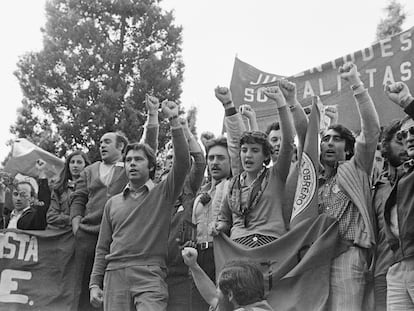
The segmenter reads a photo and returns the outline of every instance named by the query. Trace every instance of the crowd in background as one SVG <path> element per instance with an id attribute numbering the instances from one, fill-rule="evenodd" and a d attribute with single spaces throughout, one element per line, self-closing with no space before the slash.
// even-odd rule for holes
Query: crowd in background
<path id="1" fill-rule="evenodd" d="M 264 132 L 260 131 L 254 110 L 249 105 L 241 105 L 237 110 L 229 88 L 217 87 L 214 94 L 224 108 L 226 136 L 202 133 L 199 142 L 190 130 L 186 119 L 178 114 L 178 104 L 166 100 L 161 103 L 155 96 L 146 96 L 147 119 L 142 143 L 130 143 L 121 132 L 108 132 L 100 140 L 101 161 L 91 163 L 84 152 L 77 150 L 67 156 L 63 170 L 53 184 L 45 176 L 46 162 L 38 160 L 38 177 L 18 177 L 13 183 L 10 176 L 3 174 L 0 189 L 1 229 L 41 230 L 72 230 L 75 240 L 76 283 L 73 310 L 215 310 L 224 304 L 235 310 L 274 310 L 266 301 L 263 277 L 256 264 L 242 260 L 228 262 L 220 272 L 215 270 L 213 237 L 224 233 L 234 242 L 249 248 L 261 247 L 275 241 L 288 232 L 308 123 L 307 113 L 297 99 L 295 84 L 283 79 L 261 90 L 278 111 L 278 119 Z M 328 310 L 414 310 L 414 233 L 413 170 L 414 164 L 414 99 L 404 82 L 391 83 L 383 87 L 391 105 L 398 105 L 408 116 L 381 127 L 375 106 L 353 63 L 345 63 L 339 70 L 339 74 L 351 87 L 361 122 L 361 130 L 357 135 L 345 126 L 337 123 L 339 113 L 334 105 L 323 110 L 330 120 L 320 131 L 320 161 L 318 197 L 318 211 L 337 220 L 339 238 L 344 249 L 331 263 Z M 168 119 L 171 129 L 171 142 L 159 149 L 158 142 L 158 125 L 160 108 Z M 375 286 L 375 299 L 367 300 L 367 287 L 373 277 Z"/>

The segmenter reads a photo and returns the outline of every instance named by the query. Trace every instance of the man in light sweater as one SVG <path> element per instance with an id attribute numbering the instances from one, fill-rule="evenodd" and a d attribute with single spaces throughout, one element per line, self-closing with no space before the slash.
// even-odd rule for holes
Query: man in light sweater
<path id="1" fill-rule="evenodd" d="M 75 238 L 75 256 L 76 276 L 75 296 L 73 304 L 74 310 L 85 311 L 89 310 L 96 311 L 90 304 L 89 289 L 89 280 L 94 260 L 96 243 L 98 238 L 99 230 L 105 204 L 110 197 L 122 192 L 128 181 L 122 160 L 122 154 L 126 147 L 128 142 L 125 137 L 115 132 L 104 133 L 100 141 L 100 152 L 102 161 L 98 161 L 85 168 L 77 181 L 70 208 L 70 214 L 72 221 L 72 227 Z M 151 96 L 147 96 L 146 101 L 146 105 L 148 112 L 148 116 L 145 134 L 145 142 L 155 149 L 158 135 L 158 111 L 159 103 L 157 98 Z"/>
<path id="2" fill-rule="evenodd" d="M 170 121 L 174 151 L 174 161 L 173 166 L 166 179 L 155 185 L 151 179 L 155 175 L 156 159 L 154 151 L 147 144 L 132 144 L 127 146 L 124 157 L 125 172 L 129 182 L 122 192 L 109 199 L 105 206 L 97 244 L 93 269 L 90 280 L 90 301 L 93 306 L 99 307 L 103 301 L 104 310 L 166 310 L 168 295 L 167 286 L 165 282 L 166 272 L 167 243 L 169 232 L 170 220 L 176 200 L 181 192 L 190 163 L 188 144 L 178 120 L 178 106 L 172 102 L 166 102 L 163 106 L 163 111 Z"/>

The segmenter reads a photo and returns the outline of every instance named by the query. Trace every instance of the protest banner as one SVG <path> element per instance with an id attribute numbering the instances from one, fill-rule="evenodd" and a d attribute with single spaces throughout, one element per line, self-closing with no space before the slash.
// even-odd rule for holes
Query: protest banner
<path id="1" fill-rule="evenodd" d="M 35 145 L 26 139 L 22 138 L 19 138 L 14 141 L 12 149 L 12 155 L 8 160 L 4 168 L 5 171 L 13 175 L 18 173 L 33 177 L 37 177 L 38 171 L 37 173 L 36 162 L 39 160 L 46 162 L 46 178 L 54 178 L 64 167 L 64 161 L 52 154 Z"/>
<path id="2" fill-rule="evenodd" d="M 286 79 L 296 83 L 298 100 L 304 106 L 309 106 L 312 96 L 319 96 L 325 105 L 337 105 L 339 116 L 338 122 L 355 131 L 360 130 L 360 123 L 357 108 L 352 101 L 352 92 L 349 85 L 338 76 L 338 68 L 346 62 L 351 61 L 357 65 L 361 77 L 373 100 L 379 115 L 381 125 L 387 125 L 391 120 L 403 118 L 404 114 L 398 106 L 391 104 L 383 92 L 383 85 L 389 82 L 402 81 L 406 83 L 410 89 L 414 89 L 414 84 L 412 64 L 414 60 L 413 45 L 414 27 L 389 38 L 382 40 L 370 46 L 302 72 Z M 260 129 L 263 130 L 277 118 L 277 110 L 267 99 L 261 90 L 265 86 L 273 85 L 281 76 L 262 71 L 240 60 L 236 56 L 230 88 L 236 108 L 243 104 L 250 104 L 256 112 Z"/>
<path id="3" fill-rule="evenodd" d="M 72 303 L 74 299 L 75 285 L 75 277 L 73 260 L 74 250 L 74 238 L 71 231 L 56 231 L 52 230 L 40 231 L 25 231 L 9 229 L 0 231 L 0 311 L 26 310 L 67 311 L 72 310 Z"/>

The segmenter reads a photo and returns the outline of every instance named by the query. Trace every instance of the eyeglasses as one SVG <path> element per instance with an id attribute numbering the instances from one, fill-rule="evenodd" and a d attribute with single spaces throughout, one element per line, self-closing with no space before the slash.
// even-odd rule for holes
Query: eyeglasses
<path id="1" fill-rule="evenodd" d="M 173 159 L 173 155 L 168 155 L 167 154 L 166 159 L 169 160 Z"/>
<path id="2" fill-rule="evenodd" d="M 396 133 L 396 137 L 398 141 L 406 140 L 408 136 L 408 133 L 414 136 L 414 126 L 413 126 L 409 128 L 404 130 L 401 130 Z"/>
<path id="3" fill-rule="evenodd" d="M 24 192 L 13 191 L 12 194 L 15 198 L 16 197 L 20 196 L 20 198 L 25 199 L 27 199 L 29 196 Z"/>

